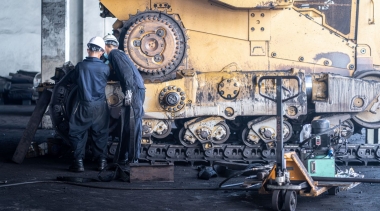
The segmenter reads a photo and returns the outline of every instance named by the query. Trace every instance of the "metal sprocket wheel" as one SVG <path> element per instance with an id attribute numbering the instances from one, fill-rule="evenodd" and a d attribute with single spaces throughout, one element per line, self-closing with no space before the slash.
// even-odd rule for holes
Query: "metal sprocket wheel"
<path id="1" fill-rule="evenodd" d="M 249 147 L 254 147 L 258 145 L 259 145 L 260 140 L 261 140 L 259 136 L 255 133 L 257 137 L 258 138 L 256 144 L 254 141 L 250 140 L 247 139 L 248 134 L 250 130 L 250 129 L 246 127 L 242 132 L 241 135 L 242 140 L 245 145 Z"/>
<path id="2" fill-rule="evenodd" d="M 352 117 L 353 121 L 357 123 L 359 125 L 366 128 L 370 128 L 375 129 L 380 128 L 380 121 L 378 121 L 380 118 L 380 113 L 378 109 L 376 114 L 371 113 L 371 112 L 367 110 L 357 114 Z M 359 74 L 358 74 L 353 77 L 358 78 L 364 80 L 380 82 L 380 72 L 378 71 L 364 71 Z"/>
<path id="3" fill-rule="evenodd" d="M 212 142 L 216 144 L 221 144 L 227 141 L 230 135 L 230 130 L 228 125 L 226 124 L 228 123 L 222 122 L 219 123 L 214 126 L 217 127 L 219 126 L 223 128 L 226 132 L 226 133 L 222 139 L 218 140 L 217 141 L 214 137 Z"/>
<path id="4" fill-rule="evenodd" d="M 284 138 L 283 136 L 283 142 L 285 142 L 289 141 L 292 136 L 293 132 L 293 129 L 291 124 L 287 121 L 283 121 L 283 125 L 284 129 L 283 130 L 286 128 L 288 132 L 287 134 L 283 134 Z"/>
<path id="5" fill-rule="evenodd" d="M 350 120 L 346 120 L 341 123 L 341 127 L 345 128 L 349 128 L 349 131 L 347 131 L 346 135 L 343 137 L 347 139 L 349 138 L 353 135 L 354 129 L 354 125 L 352 121 Z"/>
<path id="6" fill-rule="evenodd" d="M 170 122 L 166 120 L 161 120 L 166 124 L 168 128 L 161 134 L 158 134 L 154 132 L 153 131 L 152 136 L 155 138 L 162 139 L 166 137 L 170 134 L 172 127 L 172 126 L 171 122 Z"/>
<path id="7" fill-rule="evenodd" d="M 188 141 L 184 139 L 184 136 L 187 129 L 183 127 L 184 128 L 181 128 L 178 134 L 178 138 L 180 142 L 183 146 L 189 147 L 193 147 L 198 145 L 198 142 L 192 143 L 191 143 Z"/>
<path id="8" fill-rule="evenodd" d="M 119 38 L 123 40 L 125 53 L 130 57 L 139 71 L 147 73 L 147 75 L 143 75 L 144 78 L 148 78 L 152 80 L 155 78 L 161 78 L 175 71 L 182 64 L 183 60 L 186 56 L 187 44 L 187 38 L 185 30 L 181 21 L 178 15 L 171 15 L 158 11 L 147 10 L 147 11 L 137 13 L 136 15 L 130 17 L 130 19 L 124 23 L 125 36 Z"/>

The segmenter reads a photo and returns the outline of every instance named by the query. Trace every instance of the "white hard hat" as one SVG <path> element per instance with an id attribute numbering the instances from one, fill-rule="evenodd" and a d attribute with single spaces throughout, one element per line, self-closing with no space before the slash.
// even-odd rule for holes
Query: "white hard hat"
<path id="1" fill-rule="evenodd" d="M 94 45 L 101 48 L 100 50 L 104 51 L 105 47 L 105 43 L 101 37 L 95 37 L 91 38 L 87 45 L 90 49 L 90 45 Z"/>
<path id="2" fill-rule="evenodd" d="M 103 39 L 105 43 L 106 44 L 113 45 L 117 47 L 119 46 L 119 43 L 117 39 L 114 35 L 109 34 L 107 35 L 103 38 Z"/>

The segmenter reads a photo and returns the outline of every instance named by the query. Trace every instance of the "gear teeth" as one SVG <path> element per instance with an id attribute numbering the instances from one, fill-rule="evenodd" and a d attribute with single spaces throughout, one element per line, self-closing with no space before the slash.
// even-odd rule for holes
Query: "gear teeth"
<path id="1" fill-rule="evenodd" d="M 162 64 L 152 69 L 143 65 L 141 66 L 135 63 L 135 65 L 142 74 L 144 73 L 148 76 L 143 79 L 150 80 L 161 82 L 170 80 L 175 78 L 175 70 L 181 66 L 186 66 L 187 62 L 188 55 L 188 51 L 189 47 L 187 45 L 188 35 L 183 23 L 179 15 L 177 14 L 168 14 L 168 10 L 166 9 L 162 11 L 157 8 L 152 9 L 146 8 L 145 11 L 136 10 L 138 12 L 134 15 L 129 15 L 129 20 L 125 21 L 124 28 L 127 28 L 126 33 L 124 37 L 124 49 L 128 56 L 134 55 L 131 51 L 128 41 L 134 36 L 135 32 L 135 28 L 141 24 L 152 21 L 158 25 L 163 26 L 171 35 L 174 42 L 174 50 L 176 56 L 171 58 Z M 134 49 L 132 46 L 132 52 Z"/>

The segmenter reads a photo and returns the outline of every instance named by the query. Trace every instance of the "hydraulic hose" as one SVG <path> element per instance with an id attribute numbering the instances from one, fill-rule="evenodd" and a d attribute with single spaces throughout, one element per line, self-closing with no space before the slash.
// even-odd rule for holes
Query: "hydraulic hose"
<path id="1" fill-rule="evenodd" d="M 110 187 L 94 185 L 79 183 L 74 182 L 58 181 L 50 181 L 46 180 L 48 181 L 39 181 L 25 182 L 15 183 L 0 185 L 0 188 L 12 187 L 26 185 L 37 184 L 46 183 L 65 184 L 83 187 L 99 189 L 117 190 L 121 190 L 138 191 L 138 190 L 145 191 L 160 191 L 164 190 L 173 191 L 177 190 L 188 191 L 186 190 L 195 191 L 205 190 L 210 191 L 218 191 L 222 190 L 223 191 L 227 190 L 236 191 L 241 191 L 254 190 L 256 189 L 238 188 L 218 188 L 220 187 L 212 188 L 207 188 L 199 187 L 189 188 L 185 187 L 181 188 L 148 188 L 120 187 L 121 186 L 115 187 Z"/>

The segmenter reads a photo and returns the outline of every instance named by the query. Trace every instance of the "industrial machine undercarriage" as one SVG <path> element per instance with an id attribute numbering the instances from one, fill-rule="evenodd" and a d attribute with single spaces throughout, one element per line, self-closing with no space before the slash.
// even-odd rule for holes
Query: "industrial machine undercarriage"
<path id="1" fill-rule="evenodd" d="M 324 157 L 332 149 L 336 161 L 365 163 L 380 160 L 380 145 L 376 143 L 354 144 L 347 141 L 352 134 L 364 128 L 380 128 L 380 43 L 374 39 L 375 33 L 380 31 L 380 27 L 373 22 L 379 14 L 372 0 L 362 1 L 353 0 L 321 1 L 276 0 L 271 1 L 197 0 L 137 1 L 101 0 L 102 17 L 118 17 L 114 25 L 114 35 L 119 38 L 120 46 L 135 64 L 145 80 L 146 93 L 141 159 L 152 161 L 239 161 L 248 163 L 274 161 L 276 157 L 276 103 L 265 97 L 276 97 L 276 81 L 270 77 L 284 77 L 281 91 L 284 98 L 293 98 L 283 103 L 284 120 L 282 129 L 285 151 L 293 151 L 308 158 Z M 66 76 L 56 82 L 50 107 L 52 121 L 58 133 L 67 140 L 68 120 L 75 102 L 76 88 Z M 110 130 L 113 137 L 109 145 L 109 152 L 112 156 L 116 150 L 120 108 L 124 97 L 118 81 L 114 80 L 107 85 L 106 94 L 111 113 Z M 312 121 L 329 120 L 329 134 L 324 137 L 312 133 Z M 321 151 L 321 138 L 331 140 Z M 71 71 L 65 70 L 67 76 Z"/>

